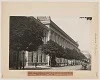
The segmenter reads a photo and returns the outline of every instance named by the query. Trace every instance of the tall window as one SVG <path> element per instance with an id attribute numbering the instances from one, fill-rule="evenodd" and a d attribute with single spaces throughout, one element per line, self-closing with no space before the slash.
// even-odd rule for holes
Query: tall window
<path id="1" fill-rule="evenodd" d="M 46 62 L 46 54 L 44 54 L 44 62 Z"/>
<path id="2" fill-rule="evenodd" d="M 36 58 L 36 62 L 38 62 L 38 52 L 37 50 Z"/>
<path id="3" fill-rule="evenodd" d="M 41 54 L 41 63 L 42 61 L 42 52 Z"/>
<path id="4" fill-rule="evenodd" d="M 33 62 L 33 53 L 32 51 L 31 61 Z"/>

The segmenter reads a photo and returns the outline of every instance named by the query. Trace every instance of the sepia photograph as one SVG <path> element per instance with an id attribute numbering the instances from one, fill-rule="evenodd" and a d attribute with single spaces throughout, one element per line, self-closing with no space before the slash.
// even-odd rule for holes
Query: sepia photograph
<path id="1" fill-rule="evenodd" d="M 93 17 L 70 17 L 62 18 L 62 19 L 58 17 L 58 18 L 53 17 L 49 16 L 10 16 L 10 24 L 9 31 L 10 29 L 9 38 L 9 70 L 91 70 L 91 54 L 89 51 L 89 43 L 90 37 L 89 37 L 92 18 Z M 85 30 L 85 34 L 84 32 L 83 30 Z M 71 36 L 67 35 L 70 34 Z M 66 29 L 63 28 L 65 27 Z M 73 28 L 75 27 L 76 29 Z"/>
<path id="2" fill-rule="evenodd" d="M 98 77 L 98 22 L 98 2 L 45 2 L 33 2 L 35 1 L 29 2 L 31 1 L 23 2 L 8 2 L 4 1 L 6 2 L 2 2 L 2 20 L 1 18 L 2 23 L 1 32 L 1 50 L 2 48 L 1 61 L 2 65 L 1 66 L 1 72 L 2 78 L 24 78 L 43 79 L 74 79 L 97 79 Z"/>

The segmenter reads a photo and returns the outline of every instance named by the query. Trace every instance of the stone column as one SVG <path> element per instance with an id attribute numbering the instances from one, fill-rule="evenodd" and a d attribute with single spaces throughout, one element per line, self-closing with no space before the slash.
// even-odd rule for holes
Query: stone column
<path id="1" fill-rule="evenodd" d="M 40 53 L 38 49 L 37 53 L 38 53 L 37 59 L 38 57 L 38 64 L 40 61 Z"/>
<path id="2" fill-rule="evenodd" d="M 42 63 L 44 63 L 44 53 L 42 53 Z"/>
<path id="3" fill-rule="evenodd" d="M 77 65 L 77 60 L 75 58 L 74 63 L 74 65 Z"/>
<path id="4" fill-rule="evenodd" d="M 37 63 L 37 51 L 34 51 L 33 58 L 33 62 L 34 64 Z"/>
<path id="5" fill-rule="evenodd" d="M 67 66 L 69 66 L 69 60 L 67 58 Z"/>
<path id="6" fill-rule="evenodd" d="M 47 58 L 47 62 L 48 64 L 46 65 L 50 66 L 50 57 L 48 53 Z"/>
<path id="7" fill-rule="evenodd" d="M 48 33 L 47 37 L 47 41 L 49 41 L 51 36 L 51 30 L 49 30 Z"/>
<path id="8" fill-rule="evenodd" d="M 26 61 L 26 67 L 28 67 L 28 51 L 25 51 Z"/>
<path id="9" fill-rule="evenodd" d="M 44 44 L 46 44 L 46 31 L 43 33 L 45 34 L 44 39 Z"/>
<path id="10" fill-rule="evenodd" d="M 59 37 L 59 42 L 61 47 L 61 37 Z"/>
<path id="11" fill-rule="evenodd" d="M 73 60 L 71 60 L 71 65 L 73 65 Z"/>
<path id="12" fill-rule="evenodd" d="M 59 35 L 57 33 L 57 39 L 59 45 Z"/>
<path id="13" fill-rule="evenodd" d="M 53 32 L 53 40 L 55 43 L 55 32 Z"/>
<path id="14" fill-rule="evenodd" d="M 52 38 L 53 41 L 53 33 L 52 36 L 51 38 L 51 29 L 50 31 L 49 29 L 47 37 L 47 41 L 51 40 L 49 39 Z M 47 55 L 47 61 L 48 65 L 47 63 L 48 67 L 50 63 L 50 57 L 51 56 Z M 50 28 L 50 26 L 47 27 Z M 44 58 L 46 58 L 45 56 Z M 46 57 L 46 54 L 45 55 Z"/>

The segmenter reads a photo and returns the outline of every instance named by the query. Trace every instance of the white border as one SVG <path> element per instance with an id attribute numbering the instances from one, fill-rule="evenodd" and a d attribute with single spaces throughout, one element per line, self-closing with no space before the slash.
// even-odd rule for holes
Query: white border
<path id="1" fill-rule="evenodd" d="M 9 2 L 14 1 L 16 2 L 21 1 L 19 2 L 24 1 L 29 1 L 27 2 L 32 1 L 41 1 L 54 2 L 60 2 L 64 1 L 71 2 L 99 2 L 99 15 L 100 13 L 100 1 L 98 0 L 87 0 L 89 1 L 85 0 L 2 0 L 2 1 L 11 1 Z M 1 1 L 0 1 L 0 45 L 1 43 Z M 0 59 L 0 78 L 1 76 L 1 57 Z M 100 23 L 99 25 L 99 41 L 100 39 Z M 1 52 L 2 54 L 1 48 L 1 44 L 0 47 L 0 58 L 1 56 Z M 98 50 L 99 52 L 99 62 L 100 60 L 100 51 Z M 100 78 L 100 68 L 99 71 L 98 70 L 99 74 L 99 80 Z M 100 49 L 100 42 L 99 44 L 99 48 L 97 48 Z M 76 79 L 70 79 L 73 80 L 78 80 Z M 100 19 L 100 14 L 99 16 L 99 21 Z M 98 61 L 99 67 L 100 67 L 100 65 Z M 80 79 L 83 80 L 87 80 L 85 79 Z M 35 79 L 33 80 L 37 80 L 39 79 Z M 60 79 L 56 79 L 54 80 L 58 80 Z M 23 80 L 25 79 L 20 79 Z M 50 78 L 49 80 L 51 80 Z M 63 78 L 63 80 L 64 80 L 64 79 Z"/>

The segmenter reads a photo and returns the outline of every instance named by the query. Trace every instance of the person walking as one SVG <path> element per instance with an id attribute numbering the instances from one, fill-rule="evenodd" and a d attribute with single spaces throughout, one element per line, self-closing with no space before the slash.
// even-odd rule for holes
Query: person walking
<path id="1" fill-rule="evenodd" d="M 82 70 L 87 70 L 87 61 L 83 61 L 82 64 Z"/>

